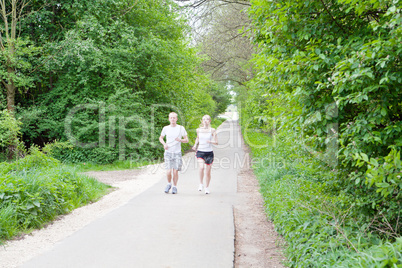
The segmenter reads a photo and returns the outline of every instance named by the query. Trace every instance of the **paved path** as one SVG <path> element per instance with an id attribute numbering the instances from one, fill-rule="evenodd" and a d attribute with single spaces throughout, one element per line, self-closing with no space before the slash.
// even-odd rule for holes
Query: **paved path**
<path id="1" fill-rule="evenodd" d="M 195 158 L 193 152 L 186 156 L 184 170 L 179 174 L 178 195 L 164 194 L 166 178 L 161 178 L 160 182 L 132 199 L 125 205 L 96 220 L 67 238 L 59 242 L 50 250 L 25 263 L 22 267 L 48 268 L 69 267 L 74 268 L 87 267 L 170 267 L 175 268 L 186 267 L 233 267 L 234 255 L 234 230 L 233 207 L 236 203 L 237 181 L 237 173 L 243 163 L 244 155 L 241 146 L 239 127 L 235 121 L 227 121 L 219 128 L 218 136 L 219 144 L 215 150 L 215 157 L 209 195 L 197 191 L 199 183 Z"/>

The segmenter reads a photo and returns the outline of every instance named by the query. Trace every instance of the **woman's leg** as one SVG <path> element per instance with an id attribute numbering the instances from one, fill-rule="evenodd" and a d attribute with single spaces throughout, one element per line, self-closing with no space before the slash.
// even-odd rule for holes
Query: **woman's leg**
<path id="1" fill-rule="evenodd" d="M 202 159 L 198 159 L 199 173 L 200 184 L 203 184 L 204 170 L 204 160 Z"/>
<path id="2" fill-rule="evenodd" d="M 208 188 L 210 183 L 211 177 L 211 171 L 212 165 L 210 164 L 211 165 L 206 165 L 206 188 Z"/>

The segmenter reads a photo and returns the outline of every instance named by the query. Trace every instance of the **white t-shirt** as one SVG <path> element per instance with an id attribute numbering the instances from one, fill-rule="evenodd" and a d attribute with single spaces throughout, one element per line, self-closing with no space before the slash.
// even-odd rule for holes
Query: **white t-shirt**
<path id="1" fill-rule="evenodd" d="M 177 153 L 181 152 L 181 142 L 174 140 L 177 138 L 181 138 L 188 135 L 184 127 L 180 125 L 176 125 L 175 128 L 169 125 L 162 128 L 161 136 L 165 137 L 166 135 L 166 144 L 168 145 L 168 149 L 164 151 L 173 153 Z"/>
<path id="2" fill-rule="evenodd" d="M 211 129 L 207 132 L 203 132 L 200 130 L 198 130 L 199 144 L 198 149 L 196 150 L 203 152 L 209 152 L 213 151 L 213 149 L 212 144 L 207 142 L 208 141 L 212 141 L 212 129 Z"/>

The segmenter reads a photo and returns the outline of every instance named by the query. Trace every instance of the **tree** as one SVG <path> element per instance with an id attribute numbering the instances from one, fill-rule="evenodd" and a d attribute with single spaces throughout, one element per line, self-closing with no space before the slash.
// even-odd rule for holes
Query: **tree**
<path id="1" fill-rule="evenodd" d="M 339 165 L 328 165 L 328 168 L 335 169 L 339 175 L 336 181 L 328 182 L 338 191 L 350 195 L 359 204 L 361 213 L 366 215 L 370 221 L 375 213 L 381 213 L 391 222 L 398 223 L 402 193 L 402 188 L 400 170 L 400 152 L 402 148 L 402 69 L 400 53 L 402 46 L 401 34 L 402 28 L 400 12 L 402 7 L 400 1 L 337 0 L 323 1 L 276 1 L 254 0 L 250 11 L 254 27 L 254 40 L 259 46 L 260 50 L 254 60 L 258 73 L 250 85 L 252 91 L 268 97 L 267 101 L 275 100 L 277 105 L 266 105 L 265 110 L 274 115 L 283 114 L 284 125 L 293 131 L 298 131 L 308 152 L 324 152 L 336 138 L 335 157 Z M 282 99 L 287 101 L 285 105 L 279 103 Z M 255 104 L 260 100 L 250 99 Z"/>
<path id="2" fill-rule="evenodd" d="M 26 70 L 31 68 L 31 64 L 27 61 L 27 57 L 31 56 L 36 50 L 29 41 L 30 40 L 20 38 L 18 30 L 22 20 L 26 14 L 25 15 L 25 10 L 31 1 L 27 0 L 13 0 L 6 2 L 6 0 L 0 0 L 0 10 L 2 20 L 0 26 L 0 60 L 1 64 L 0 71 L 0 80 L 3 88 L 5 89 L 7 97 L 7 109 L 12 112 L 15 110 L 15 102 L 16 90 L 24 87 L 28 87 L 32 86 L 32 79 L 26 74 Z"/>
<path id="3" fill-rule="evenodd" d="M 215 111 L 217 107 L 214 99 L 206 93 L 211 81 L 199 67 L 201 61 L 194 48 L 189 47 L 186 32 L 189 27 L 174 11 L 176 7 L 175 2 L 163 0 L 139 1 L 134 7 L 132 1 L 95 0 L 97 1 L 73 1 L 55 9 L 47 7 L 41 10 L 40 16 L 47 21 L 56 21 L 64 31 L 62 37 L 51 35 L 41 28 L 50 27 L 47 23 L 41 27 L 26 26 L 32 31 L 31 38 L 42 43 L 44 58 L 41 62 L 42 66 L 35 75 L 35 87 L 27 99 L 20 100 L 19 112 L 24 124 L 21 131 L 25 141 L 29 144 L 35 143 L 41 146 L 55 140 L 63 142 L 69 140 L 76 145 L 72 154 L 70 150 L 64 150 L 65 155 L 59 155 L 63 160 L 78 161 L 113 162 L 118 157 L 157 157 L 159 148 L 151 138 L 159 136 L 159 128 L 166 123 L 166 115 L 173 109 L 180 110 L 182 125 L 200 117 L 205 110 Z M 43 35 L 48 42 L 42 40 Z M 217 94 L 217 100 L 222 98 Z M 70 19 L 63 19 L 67 15 Z"/>
<path id="4" fill-rule="evenodd" d="M 228 1 L 214 0 L 177 1 L 185 5 L 191 11 L 189 16 L 192 27 L 192 36 L 195 43 L 200 49 L 200 53 L 205 59 L 202 65 L 205 71 L 208 72 L 215 81 L 231 81 L 243 86 L 245 82 L 252 78 L 252 68 L 249 62 L 255 50 L 255 46 L 251 43 L 247 33 L 250 25 L 250 21 L 248 17 L 247 10 L 250 6 L 249 1 L 227 0 Z"/>
<path id="5" fill-rule="evenodd" d="M 0 30 L 0 76 L 1 88 L 5 90 L 6 94 L 7 109 L 12 117 L 14 115 L 16 91 L 25 88 L 31 87 L 33 84 L 33 80 L 26 71 L 31 69 L 29 58 L 35 54 L 38 50 L 27 38 L 21 38 L 19 30 L 21 26 L 21 22 L 26 15 L 25 11 L 31 1 L 25 0 L 13 0 L 6 2 L 6 0 L 0 0 L 0 11 L 1 15 Z M 8 157 L 12 158 L 15 150 L 17 150 L 18 144 L 10 142 L 8 146 Z M 17 135 L 10 141 L 18 141 Z"/>

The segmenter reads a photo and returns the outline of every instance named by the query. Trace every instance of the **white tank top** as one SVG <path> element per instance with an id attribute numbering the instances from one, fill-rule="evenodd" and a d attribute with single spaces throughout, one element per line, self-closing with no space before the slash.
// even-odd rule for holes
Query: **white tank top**
<path id="1" fill-rule="evenodd" d="M 199 131 L 198 133 L 199 141 L 198 151 L 206 152 L 210 152 L 213 151 L 213 148 L 211 143 L 207 143 L 208 139 L 210 141 L 212 141 L 212 129 L 208 132 L 203 132 Z"/>

